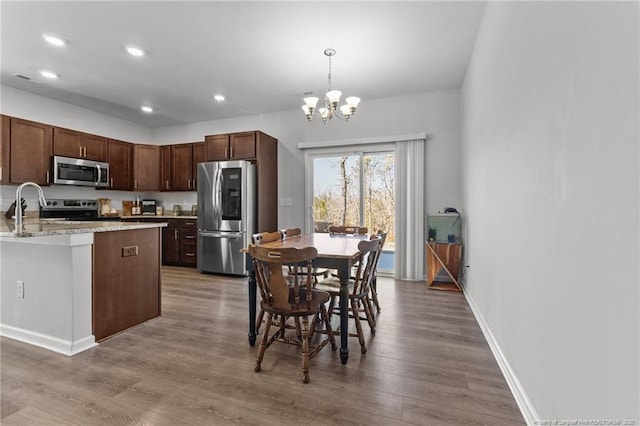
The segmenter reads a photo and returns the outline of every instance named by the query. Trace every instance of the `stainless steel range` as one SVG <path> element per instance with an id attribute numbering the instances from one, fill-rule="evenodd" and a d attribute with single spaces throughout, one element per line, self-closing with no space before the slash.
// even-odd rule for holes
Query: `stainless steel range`
<path id="1" fill-rule="evenodd" d="M 46 206 L 40 206 L 40 218 L 62 218 L 69 221 L 73 220 L 92 221 L 118 221 L 122 218 L 114 216 L 99 216 L 98 212 L 99 206 L 98 200 L 92 199 L 47 199 Z"/>

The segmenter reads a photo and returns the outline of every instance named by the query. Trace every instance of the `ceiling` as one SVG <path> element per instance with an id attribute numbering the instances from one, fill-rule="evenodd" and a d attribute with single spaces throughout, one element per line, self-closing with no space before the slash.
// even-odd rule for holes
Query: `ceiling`
<path id="1" fill-rule="evenodd" d="M 461 87 L 486 2 L 431 1 L 393 2 L 297 2 L 141 1 L 80 2 L 46 1 L 39 2 L 2 0 L 0 4 L 1 80 L 3 84 L 151 127 L 156 127 L 299 109 L 306 92 L 323 96 L 327 88 L 328 59 L 323 53 L 327 47 L 337 50 L 332 62 L 333 89 L 343 90 L 343 97 L 353 95 L 362 98 L 361 110 L 369 100 Z M 42 38 L 43 33 L 57 34 L 69 42 L 65 47 L 50 46 Z M 125 53 L 124 46 L 130 42 L 146 49 L 146 57 L 136 58 Z M 40 69 L 48 69 L 60 75 L 58 80 L 48 80 L 38 74 Z M 228 99 L 220 104 L 212 98 L 215 93 L 223 93 Z M 145 103 L 156 109 L 152 114 L 141 112 L 140 107 Z"/>

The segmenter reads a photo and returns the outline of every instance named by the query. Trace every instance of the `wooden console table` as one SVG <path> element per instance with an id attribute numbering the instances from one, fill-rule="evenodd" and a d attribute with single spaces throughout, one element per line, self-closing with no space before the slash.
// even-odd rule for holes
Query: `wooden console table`
<path id="1" fill-rule="evenodd" d="M 428 242 L 426 248 L 427 274 L 427 284 L 428 288 L 433 289 L 453 291 L 462 291 L 458 279 L 460 268 L 462 245 L 461 243 L 450 243 Z"/>

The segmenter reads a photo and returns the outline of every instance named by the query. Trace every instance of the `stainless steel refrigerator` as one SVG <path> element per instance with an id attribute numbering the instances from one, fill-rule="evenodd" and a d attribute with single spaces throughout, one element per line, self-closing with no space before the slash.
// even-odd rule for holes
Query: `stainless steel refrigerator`
<path id="1" fill-rule="evenodd" d="M 236 275 L 246 275 L 246 255 L 239 250 L 248 246 L 252 235 L 255 231 L 256 217 L 256 170 L 254 165 L 246 161 L 228 161 L 199 163 L 197 169 L 197 180 L 198 184 L 197 195 L 198 236 L 197 243 L 197 269 L 202 272 Z"/>

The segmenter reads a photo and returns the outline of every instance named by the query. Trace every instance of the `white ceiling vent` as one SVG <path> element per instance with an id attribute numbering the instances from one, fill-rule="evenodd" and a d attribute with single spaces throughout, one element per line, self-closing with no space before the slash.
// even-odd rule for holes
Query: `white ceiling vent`
<path id="1" fill-rule="evenodd" d="M 24 80 L 30 81 L 32 80 L 31 77 L 26 76 L 18 73 L 15 73 L 11 75 L 13 76 Z"/>
<path id="2" fill-rule="evenodd" d="M 42 83 L 32 79 L 31 77 L 18 73 L 13 73 L 12 76 L 22 80 L 30 82 L 36 84 L 41 85 Z"/>

